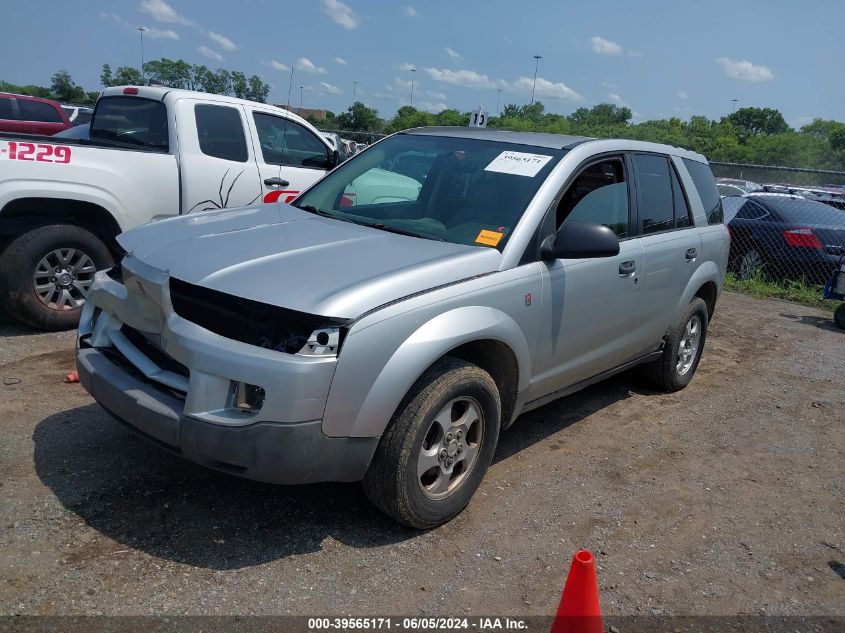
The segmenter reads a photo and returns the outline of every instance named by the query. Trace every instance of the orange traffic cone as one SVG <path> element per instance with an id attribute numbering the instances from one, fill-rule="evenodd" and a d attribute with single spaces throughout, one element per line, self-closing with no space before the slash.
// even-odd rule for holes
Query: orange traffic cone
<path id="1" fill-rule="evenodd" d="M 603 628 L 593 554 L 586 550 L 582 550 L 575 553 L 566 580 L 560 603 L 550 633 L 603 633 Z"/>

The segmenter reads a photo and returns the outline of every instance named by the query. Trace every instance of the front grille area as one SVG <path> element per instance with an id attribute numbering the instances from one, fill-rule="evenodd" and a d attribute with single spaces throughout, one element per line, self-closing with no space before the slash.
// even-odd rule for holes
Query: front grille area
<path id="1" fill-rule="evenodd" d="M 188 368 L 171 357 L 152 343 L 140 332 L 124 324 L 120 330 L 132 344 L 158 366 L 163 369 L 185 377 L 189 379 L 189 372 Z"/>
<path id="2" fill-rule="evenodd" d="M 312 332 L 317 329 L 333 327 L 344 327 L 350 320 L 318 316 L 278 307 L 191 284 L 172 277 L 169 282 L 171 302 L 177 315 L 210 331 L 230 339 L 260 347 L 286 353 L 295 354 L 303 348 Z"/>

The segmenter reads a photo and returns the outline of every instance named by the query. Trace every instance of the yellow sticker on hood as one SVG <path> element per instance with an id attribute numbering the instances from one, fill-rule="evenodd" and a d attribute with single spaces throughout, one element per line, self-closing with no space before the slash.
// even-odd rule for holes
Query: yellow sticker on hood
<path id="1" fill-rule="evenodd" d="M 503 233 L 489 230 L 481 230 L 475 240 L 476 243 L 492 246 L 496 247 L 503 237 Z"/>

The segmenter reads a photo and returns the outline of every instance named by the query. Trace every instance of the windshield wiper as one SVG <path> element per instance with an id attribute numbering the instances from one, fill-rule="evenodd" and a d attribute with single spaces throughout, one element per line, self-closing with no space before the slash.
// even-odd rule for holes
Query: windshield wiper
<path id="1" fill-rule="evenodd" d="M 315 214 L 325 217 L 336 219 L 342 219 L 327 211 L 319 209 L 312 205 L 291 205 L 297 208 Z"/>
<path id="2" fill-rule="evenodd" d="M 388 225 L 383 223 L 362 221 L 350 218 L 344 218 L 351 222 L 372 228 L 398 234 L 432 240 L 439 241 L 444 241 L 446 240 L 440 237 L 426 235 L 406 229 L 403 229 L 392 225 Z"/>

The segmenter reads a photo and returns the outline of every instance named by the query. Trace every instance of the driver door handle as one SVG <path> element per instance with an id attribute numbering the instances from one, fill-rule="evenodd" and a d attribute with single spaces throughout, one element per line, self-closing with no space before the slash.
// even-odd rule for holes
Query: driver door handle
<path id="1" fill-rule="evenodd" d="M 686 250 L 686 260 L 689 261 L 693 261 L 696 259 L 697 255 L 697 249 L 695 248 L 690 248 Z"/>
<path id="2" fill-rule="evenodd" d="M 270 177 L 272 178 L 267 178 L 263 181 L 266 186 L 271 187 L 286 187 L 290 185 L 289 181 L 283 179 L 278 177 Z"/>
<path id="3" fill-rule="evenodd" d="M 626 277 L 634 274 L 636 269 L 636 265 L 634 261 L 626 261 L 619 264 L 619 275 L 622 277 Z"/>

